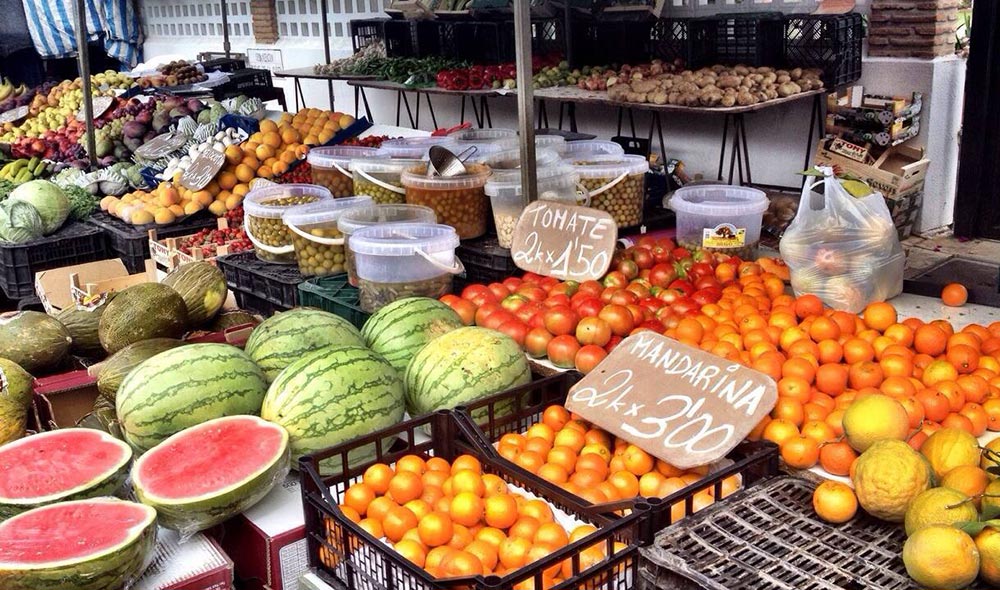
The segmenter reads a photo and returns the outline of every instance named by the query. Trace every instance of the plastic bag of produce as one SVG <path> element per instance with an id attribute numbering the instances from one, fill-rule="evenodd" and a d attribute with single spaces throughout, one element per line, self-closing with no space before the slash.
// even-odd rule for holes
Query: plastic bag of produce
<path id="1" fill-rule="evenodd" d="M 780 252 L 791 271 L 791 283 L 796 295 L 815 294 L 829 307 L 859 313 L 868 303 L 892 298 L 901 292 L 905 257 L 883 196 L 878 191 L 860 198 L 851 196 L 829 168 L 818 168 L 824 175 L 823 179 L 809 184 L 803 189 L 797 213 L 781 239 Z"/>
<path id="2" fill-rule="evenodd" d="M 43 224 L 42 219 L 37 210 L 29 203 L 13 199 L 9 199 L 0 204 L 0 241 L 21 244 L 43 237 Z"/>

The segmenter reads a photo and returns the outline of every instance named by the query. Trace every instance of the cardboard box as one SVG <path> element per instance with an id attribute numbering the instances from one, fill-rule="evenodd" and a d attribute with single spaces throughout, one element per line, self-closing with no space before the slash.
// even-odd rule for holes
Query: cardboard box
<path id="1" fill-rule="evenodd" d="M 910 236 L 921 209 L 923 198 L 923 182 L 906 193 L 891 198 L 884 197 L 901 241 Z"/>
<path id="2" fill-rule="evenodd" d="M 33 428 L 43 431 L 76 426 L 77 422 L 93 410 L 94 403 L 98 397 L 97 378 L 88 374 L 88 370 L 77 370 L 66 373 L 38 379 L 35 382 L 32 411 L 29 417 L 34 419 Z"/>
<path id="3" fill-rule="evenodd" d="M 865 95 L 861 86 L 854 86 L 837 93 L 828 94 L 827 107 L 828 113 L 857 124 L 876 123 L 886 128 L 898 119 L 909 118 L 919 114 L 922 109 L 922 95 L 914 92 L 910 97 L 898 96 Z"/>
<path id="4" fill-rule="evenodd" d="M 52 314 L 76 304 L 84 293 L 96 294 L 117 291 L 139 283 L 157 281 L 155 267 L 148 260 L 146 273 L 130 275 L 121 260 L 117 258 L 41 271 L 35 274 L 35 290 L 46 312 Z"/>
<path id="5" fill-rule="evenodd" d="M 814 159 L 816 165 L 836 165 L 844 172 L 860 178 L 888 198 L 909 193 L 924 181 L 931 160 L 924 157 L 923 149 L 901 145 L 888 149 L 871 165 L 862 164 L 827 149 L 827 140 L 820 140 Z"/>
<path id="6" fill-rule="evenodd" d="M 167 269 L 172 269 L 178 266 L 197 261 L 205 260 L 212 262 L 219 256 L 229 255 L 230 242 L 220 245 L 211 244 L 205 247 L 210 251 L 207 255 L 200 247 L 193 248 L 190 254 L 181 251 L 183 244 L 194 236 L 194 233 L 176 237 L 159 239 L 156 230 L 152 229 L 148 231 L 149 240 L 150 258 L 157 264 Z M 218 218 L 216 229 L 221 230 L 230 228 L 228 222 L 225 218 Z"/>
<path id="7" fill-rule="evenodd" d="M 214 540 L 200 533 L 181 544 L 178 533 L 161 528 L 158 534 L 157 545 L 152 562 L 140 579 L 132 586 L 132 590 L 231 590 L 233 583 L 233 563 Z"/>
<path id="8" fill-rule="evenodd" d="M 277 486 L 260 502 L 245 512 L 224 523 L 219 541 L 222 547 L 234 562 L 237 578 L 241 580 L 258 579 L 268 590 L 301 590 L 299 578 L 309 569 L 303 509 L 299 479 L 290 474 L 283 483 Z"/>

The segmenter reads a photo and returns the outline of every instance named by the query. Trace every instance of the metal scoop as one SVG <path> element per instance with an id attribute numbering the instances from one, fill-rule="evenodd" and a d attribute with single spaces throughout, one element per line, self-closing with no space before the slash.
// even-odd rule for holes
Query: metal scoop
<path id="1" fill-rule="evenodd" d="M 439 146 L 432 146 L 429 151 L 429 161 L 427 171 L 427 177 L 452 177 L 469 173 L 463 163 L 479 149 L 475 146 L 471 146 L 456 156 L 456 155 L 446 148 Z"/>

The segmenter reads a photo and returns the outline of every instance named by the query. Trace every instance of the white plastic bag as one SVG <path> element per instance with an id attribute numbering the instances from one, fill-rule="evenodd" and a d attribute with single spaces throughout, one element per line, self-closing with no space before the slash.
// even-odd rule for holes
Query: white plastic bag
<path id="1" fill-rule="evenodd" d="M 886 300 L 899 294 L 902 290 L 905 257 L 883 196 L 877 192 L 857 199 L 845 190 L 830 168 L 818 168 L 824 175 L 824 179 L 806 185 L 803 190 L 797 214 L 781 238 L 780 252 L 791 272 L 791 284 L 796 295 L 814 294 L 830 307 L 855 313 L 862 311 L 869 302 Z"/>

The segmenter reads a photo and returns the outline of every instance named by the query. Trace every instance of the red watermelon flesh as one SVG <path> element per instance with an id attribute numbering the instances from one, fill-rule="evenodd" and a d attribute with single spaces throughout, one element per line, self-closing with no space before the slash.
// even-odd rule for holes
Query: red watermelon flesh
<path id="1" fill-rule="evenodd" d="M 155 520 L 155 511 L 144 505 L 111 499 L 95 499 L 54 504 L 29 511 L 0 523 L 0 568 L 22 565 L 27 566 L 64 562 L 97 555 L 120 546 L 138 534 Z"/>

